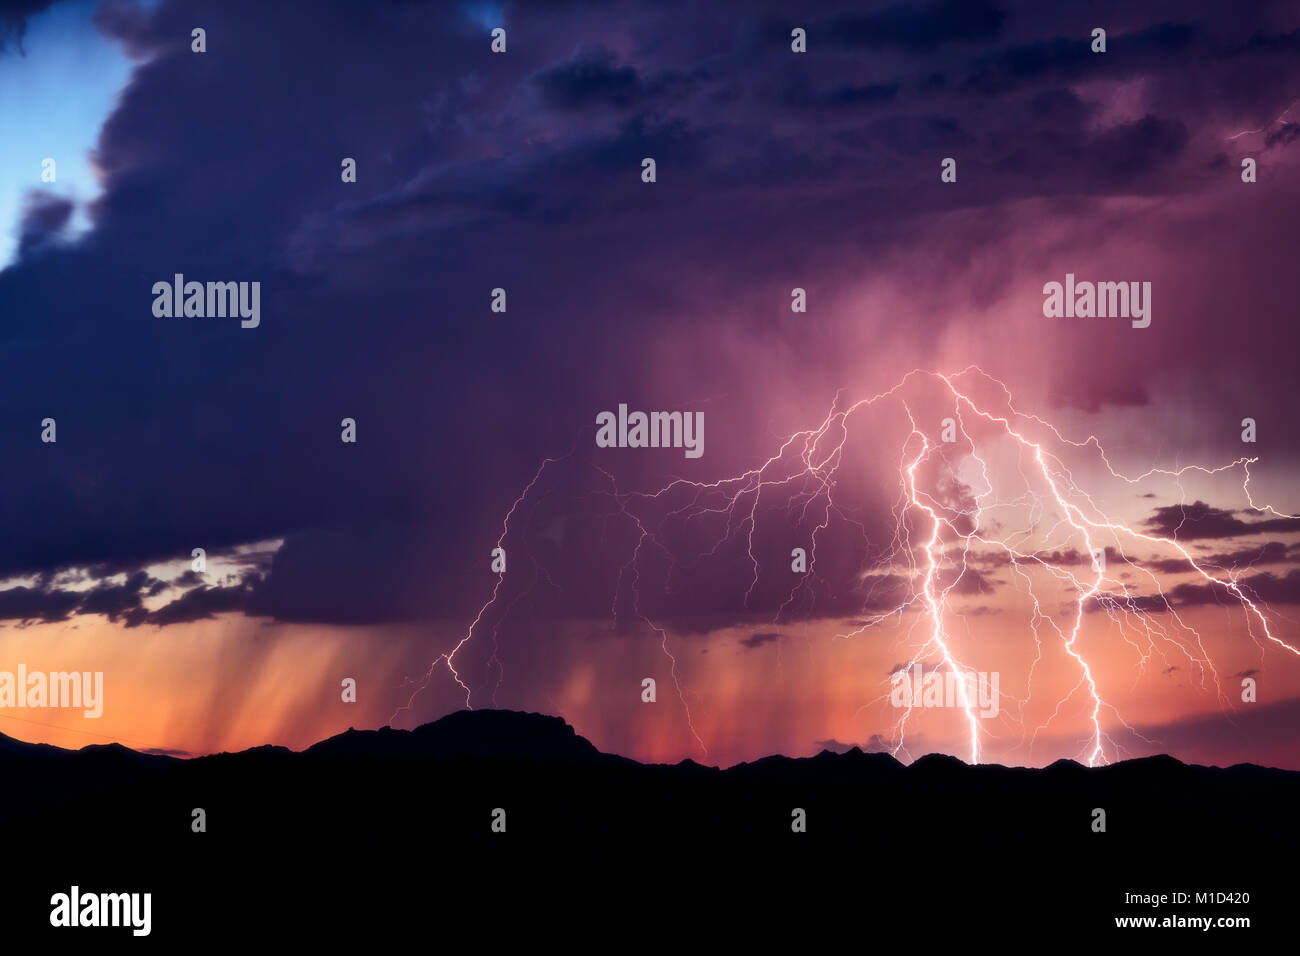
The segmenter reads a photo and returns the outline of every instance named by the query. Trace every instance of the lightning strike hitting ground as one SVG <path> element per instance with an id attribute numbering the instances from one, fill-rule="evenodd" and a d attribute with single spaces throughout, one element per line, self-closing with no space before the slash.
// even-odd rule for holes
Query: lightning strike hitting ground
<path id="1" fill-rule="evenodd" d="M 1297 517 L 1254 502 L 1250 489 L 1252 457 L 1211 468 L 1192 464 L 1175 470 L 1154 468 L 1132 478 L 1114 469 L 1099 439 L 1069 440 L 1050 422 L 1017 409 L 1008 386 L 972 365 L 953 375 L 914 369 L 890 389 L 841 408 L 838 396 L 819 426 L 786 436 L 772 456 L 746 471 L 708 483 L 677 478 L 650 492 L 621 491 L 612 473 L 593 464 L 603 489 L 592 493 L 613 503 L 610 516 L 628 523 L 636 543 L 620 566 L 610 610 L 615 621 L 626 581 L 633 615 L 657 636 L 691 735 L 705 755 L 709 751 L 698 732 L 668 630 L 642 608 L 642 565 L 648 547 L 666 555 L 674 572 L 682 566 L 660 531 L 668 519 L 726 518 L 716 542 L 686 564 L 714 558 L 725 543 L 742 537 L 751 577 L 742 604 L 749 608 L 763 572 L 754 544 L 762 500 L 783 504 L 796 529 L 813 517 L 808 543 L 808 568 L 778 607 L 772 621 L 780 624 L 802 595 L 815 605 L 819 539 L 836 520 L 867 530 L 835 497 L 849 449 L 851 418 L 894 402 L 908 420 L 897 458 L 899 494 L 894 510 L 894 536 L 883 558 L 860 573 L 861 580 L 882 569 L 901 573 L 908 592 L 885 611 L 870 615 L 834 639 L 855 640 L 885 622 L 918 612 L 907 632 L 913 655 L 903 668 L 938 659 L 938 669 L 955 674 L 958 702 L 969 736 L 969 761 L 980 762 L 984 720 L 966 690 L 976 670 L 959 654 L 949 626 L 957 614 L 948 603 L 959 582 L 979 564 L 994 560 L 1010 569 L 1032 605 L 1028 631 L 1034 646 L 1024 698 L 1007 695 L 1023 738 L 1028 732 L 1022 720 L 1047 641 L 1055 641 L 1077 672 L 1077 680 L 1030 736 L 1031 745 L 1077 695 L 1084 694 L 1091 729 L 1077 756 L 1091 765 L 1108 762 L 1121 749 L 1103 727 L 1103 712 L 1140 738 L 1103 696 L 1095 669 L 1080 640 L 1089 607 L 1103 611 L 1138 658 L 1139 674 L 1156 655 L 1168 666 L 1171 653 L 1192 668 L 1204 689 L 1207 671 L 1224 703 L 1217 670 L 1200 634 L 1180 616 L 1159 576 L 1129 551 L 1139 543 L 1174 553 L 1181 569 L 1233 598 L 1244 613 L 1247 636 L 1263 651 L 1269 644 L 1300 658 L 1300 649 L 1276 635 L 1262 601 L 1239 580 L 1240 572 L 1214 573 L 1173 535 L 1155 534 L 1105 514 L 1094 495 L 1083 490 L 1060 455 L 1069 452 L 1086 456 L 1115 480 L 1133 486 L 1158 477 L 1178 486 L 1190 472 L 1209 477 L 1240 468 L 1248 509 L 1286 519 Z M 443 663 L 464 692 L 466 707 L 472 707 L 473 692 L 456 666 L 456 658 L 501 599 L 503 572 L 466 632 L 450 650 L 435 659 L 390 723 L 410 707 Z M 928 385 L 951 411 L 952 436 L 938 441 L 928 435 L 906 389 Z M 547 458 L 506 513 L 496 547 L 505 548 L 513 519 L 555 458 Z M 494 624 L 489 668 L 503 681 L 497 634 L 525 591 L 508 602 Z M 894 726 L 893 753 L 909 755 L 904 742 L 913 705 L 910 700 Z M 1106 567 L 1108 557 L 1149 584 L 1150 592 L 1141 593 Z M 1043 605 L 1052 588 L 1073 596 L 1059 615 Z M 1001 394 L 992 405 L 973 396 L 981 386 Z M 998 494 L 1009 478 L 1020 482 L 1012 496 Z M 533 587 L 548 576 L 534 558 Z M 956 477 L 969 464 L 969 481 Z M 1154 615 L 1167 612 L 1169 624 Z"/>

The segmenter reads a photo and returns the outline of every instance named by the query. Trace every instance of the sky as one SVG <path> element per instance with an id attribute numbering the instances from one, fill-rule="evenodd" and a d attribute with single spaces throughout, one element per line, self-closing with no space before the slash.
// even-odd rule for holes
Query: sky
<path id="1" fill-rule="evenodd" d="M 66 228 L 74 236 L 91 227 L 86 205 L 98 197 L 99 189 L 91 155 L 100 126 L 115 104 L 116 96 L 127 80 L 130 62 L 118 45 L 93 26 L 94 0 L 56 4 L 37 17 L 19 19 L 23 13 L 0 14 L 0 30 L 4 30 L 4 53 L 0 55 L 0 121 L 3 125 L 5 148 L 0 154 L 0 265 L 10 265 L 16 257 L 23 213 L 30 192 L 44 199 L 54 194 L 77 202 Z M 54 159 L 53 183 L 41 179 L 45 159 Z M 69 77 L 75 77 L 75 95 L 69 95 Z M 38 4 L 19 4 L 17 9 L 32 8 Z"/>
<path id="2" fill-rule="evenodd" d="M 644 760 L 719 763 L 851 747 L 1040 767 L 1062 758 L 1098 763 L 1165 751 L 1188 762 L 1300 767 L 1300 424 L 1293 413 L 1295 228 L 1300 211 L 1300 11 L 1291 3 L 877 3 L 203 3 L 25 0 L 0 5 L 0 530 L 0 671 L 102 671 L 104 713 L 0 706 L 0 734 L 72 747 L 109 740 L 183 755 L 312 742 L 350 727 L 413 726 L 470 705 L 558 713 L 600 748 Z M 597 419 L 620 407 L 703 416 L 703 450 L 600 446 Z M 1148 287 L 1149 321 L 1045 314 L 1045 285 L 1068 278 Z M 159 314 L 154 284 L 183 281 L 260 283 L 260 320 Z M 895 706 L 896 673 L 997 675 L 998 707 Z"/>

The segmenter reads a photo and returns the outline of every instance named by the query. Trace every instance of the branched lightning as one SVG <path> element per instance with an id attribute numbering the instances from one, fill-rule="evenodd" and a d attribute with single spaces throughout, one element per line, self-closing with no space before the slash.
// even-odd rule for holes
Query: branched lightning
<path id="1" fill-rule="evenodd" d="M 473 636 L 484 616 L 498 599 L 504 579 L 505 572 L 499 572 L 490 599 L 482 606 L 465 634 L 450 651 L 437 657 L 430 665 L 422 681 L 418 683 L 405 704 L 401 705 L 389 719 L 390 726 L 402 712 L 409 710 L 414 700 L 427 686 L 439 664 L 445 663 L 456 682 L 465 691 L 465 708 L 472 709 L 471 688 L 465 684 L 455 666 L 455 656 Z M 510 522 L 516 511 L 540 479 L 547 466 L 559 459 L 548 458 L 543 460 L 532 479 L 512 504 L 503 520 L 501 533 L 496 542 L 496 548 L 502 548 L 509 533 Z M 495 649 L 493 659 L 497 659 Z"/>
<path id="2" fill-rule="evenodd" d="M 959 648 L 951 626 L 962 617 L 949 605 L 955 588 L 978 564 L 992 560 L 1007 568 L 1031 605 L 1028 630 L 1034 646 L 1024 697 L 1009 696 L 1011 719 L 1032 742 L 1081 694 L 1091 730 L 1078 755 L 1090 765 L 1107 762 L 1119 751 L 1103 725 L 1103 713 L 1136 735 L 1105 697 L 1096 663 L 1081 638 L 1087 612 L 1103 611 L 1144 670 L 1153 658 L 1170 666 L 1171 655 L 1194 671 L 1204 688 L 1207 672 L 1224 700 L 1215 665 L 1202 637 L 1180 614 L 1160 578 L 1132 549 L 1147 545 L 1178 555 L 1187 574 L 1232 596 L 1245 615 L 1247 636 L 1263 651 L 1269 645 L 1300 658 L 1300 649 L 1277 635 L 1261 600 L 1232 573 L 1195 558 L 1175 532 L 1163 535 L 1108 515 L 1059 456 L 1067 450 L 1092 459 L 1110 478 L 1133 487 L 1156 477 L 1180 484 L 1188 473 L 1208 477 L 1239 470 L 1248 509 L 1279 518 L 1300 518 L 1255 502 L 1250 489 L 1252 457 L 1213 467 L 1154 468 L 1133 477 L 1116 470 L 1097 436 L 1075 442 L 1041 417 L 1018 410 L 1009 387 L 974 365 L 953 374 L 914 369 L 885 391 L 843 406 L 838 395 L 820 424 L 784 437 L 773 455 L 742 472 L 707 483 L 678 477 L 654 491 L 621 491 L 613 473 L 593 464 L 600 486 L 591 496 L 610 502 L 609 519 L 626 523 L 636 543 L 619 567 L 610 613 L 617 619 L 621 594 L 629 594 L 633 615 L 659 639 L 690 734 L 705 753 L 667 627 L 645 610 L 642 598 L 642 563 L 651 549 L 667 557 L 673 573 L 718 556 L 724 544 L 740 541 L 750 570 L 742 604 L 749 609 L 764 572 L 754 543 L 762 504 L 779 509 L 807 531 L 807 568 L 782 599 L 772 620 L 781 624 L 802 596 L 815 606 L 819 541 L 835 521 L 859 528 L 865 540 L 868 528 L 836 497 L 855 417 L 886 403 L 897 403 L 909 423 L 898 453 L 898 496 L 893 508 L 894 532 L 881 562 L 861 573 L 862 582 L 882 568 L 903 579 L 905 594 L 882 605 L 870 588 L 856 626 L 834 639 L 853 640 L 891 619 L 901 622 L 914 613 L 906 638 L 913 653 L 904 668 L 929 660 L 963 678 L 976 673 Z M 457 666 L 457 656 L 495 613 L 489 669 L 497 671 L 492 701 L 503 678 L 498 634 L 523 594 L 502 602 L 504 574 L 498 574 L 490 596 L 454 646 L 436 658 L 389 723 L 409 708 L 444 663 L 472 708 L 473 691 Z M 1022 720 L 1046 647 L 1055 643 L 1077 675 L 1048 718 L 1030 732 Z M 937 439 L 923 426 L 906 389 L 928 382 L 937 388 L 955 426 L 955 436 Z M 722 525 L 715 541 L 691 558 L 680 560 L 663 531 L 670 519 L 707 528 L 711 519 Z M 985 722 L 962 679 L 955 682 L 969 738 L 969 760 L 979 763 Z M 556 458 L 545 459 L 503 518 L 497 547 L 505 548 L 514 517 Z M 1013 453 L 1021 489 L 1007 499 L 997 489 L 1009 467 L 991 459 Z M 893 752 L 904 753 L 910 702 L 895 722 Z M 1071 596 L 1067 607 L 1044 605 L 1049 587 Z M 993 407 L 974 397 L 980 386 L 1002 396 Z M 533 585 L 550 577 L 534 558 Z M 959 482 L 954 457 L 975 476 Z M 1140 593 L 1126 580 L 1134 577 L 1150 586 Z M 1105 567 L 1108 557 L 1127 573 Z"/>

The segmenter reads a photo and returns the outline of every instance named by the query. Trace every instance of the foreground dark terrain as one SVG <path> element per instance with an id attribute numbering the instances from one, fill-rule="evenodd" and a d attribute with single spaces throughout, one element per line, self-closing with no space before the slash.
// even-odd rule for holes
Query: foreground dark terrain
<path id="1" fill-rule="evenodd" d="M 884 924 L 920 945 L 939 935 L 995 944 L 1045 929 L 1072 936 L 1099 933 L 1157 940 L 1215 939 L 1220 943 L 1271 938 L 1289 922 L 1299 830 L 1300 774 L 1245 765 L 1222 769 L 1187 766 L 1165 756 L 1092 769 L 1063 761 L 1039 771 L 967 764 L 935 755 L 905 767 L 887 755 L 853 752 L 798 759 L 775 757 L 721 771 L 691 763 L 654 767 L 599 752 L 559 718 L 500 711 L 459 712 L 413 731 L 350 731 L 298 753 L 270 747 L 185 761 L 137 753 L 115 744 L 72 751 L 0 738 L 0 826 L 8 862 L 2 924 L 8 940 L 47 933 L 68 943 L 165 947 L 190 940 L 394 940 L 413 935 L 426 946 L 468 937 L 483 942 L 585 940 L 588 946 L 669 945 L 681 937 L 770 944 L 831 925 L 870 946 Z M 152 933 L 139 939 L 123 928 L 50 928 L 50 896 L 75 884 L 87 891 L 152 892 Z M 1115 928 L 1115 916 L 1249 916 L 1251 928 Z M 1126 905 L 1125 893 L 1179 893 L 1189 893 L 1186 904 Z M 1194 903 L 1197 892 L 1249 893 L 1249 903 Z M 191 832 L 192 810 L 206 810 L 207 832 Z M 1106 810 L 1106 833 L 1092 832 L 1093 808 Z M 806 810 L 807 832 L 792 832 L 793 809 Z M 506 833 L 492 831 L 494 809 L 505 809 Z"/>

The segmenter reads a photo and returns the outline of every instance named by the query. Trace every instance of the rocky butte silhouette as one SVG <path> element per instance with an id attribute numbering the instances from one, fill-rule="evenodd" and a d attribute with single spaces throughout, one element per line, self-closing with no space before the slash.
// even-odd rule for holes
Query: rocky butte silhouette
<path id="1" fill-rule="evenodd" d="M 720 770 L 693 761 L 653 766 L 599 751 L 559 717 L 490 710 L 458 712 L 412 730 L 349 730 L 298 752 L 269 746 L 190 759 L 140 753 L 116 744 L 70 750 L 0 738 L 0 829 L 9 852 L 21 855 L 25 878 L 5 900 L 25 924 L 48 911 L 48 897 L 78 879 L 82 885 L 153 890 L 155 922 L 163 935 L 199 923 L 220 934 L 211 914 L 214 901 L 244 900 L 240 925 L 280 927 L 286 912 L 305 914 L 294 932 L 341 931 L 367 915 L 450 907 L 462 917 L 493 919 L 508 887 L 537 907 L 583 905 L 609 915 L 667 896 L 678 906 L 748 899 L 746 906 L 814 907 L 821 912 L 933 912 L 1010 927 L 1042 921 L 1086 933 L 1126 913 L 1149 914 L 1151 909 L 1124 905 L 1124 893 L 1220 891 L 1252 892 L 1251 916 L 1285 904 L 1270 861 L 1294 860 L 1299 844 L 1300 773 L 1246 765 L 1209 769 L 1160 755 L 1091 769 L 1065 759 L 1041 769 L 966 764 L 953 756 L 929 755 L 906 766 L 887 754 L 825 751 L 808 759 L 774 756 Z M 206 814 L 206 833 L 191 828 L 196 807 Z M 1106 832 L 1093 830 L 1096 809 L 1105 810 Z M 505 811 L 505 833 L 491 827 L 497 809 Z M 794 830 L 796 810 L 804 811 L 806 832 Z"/>

